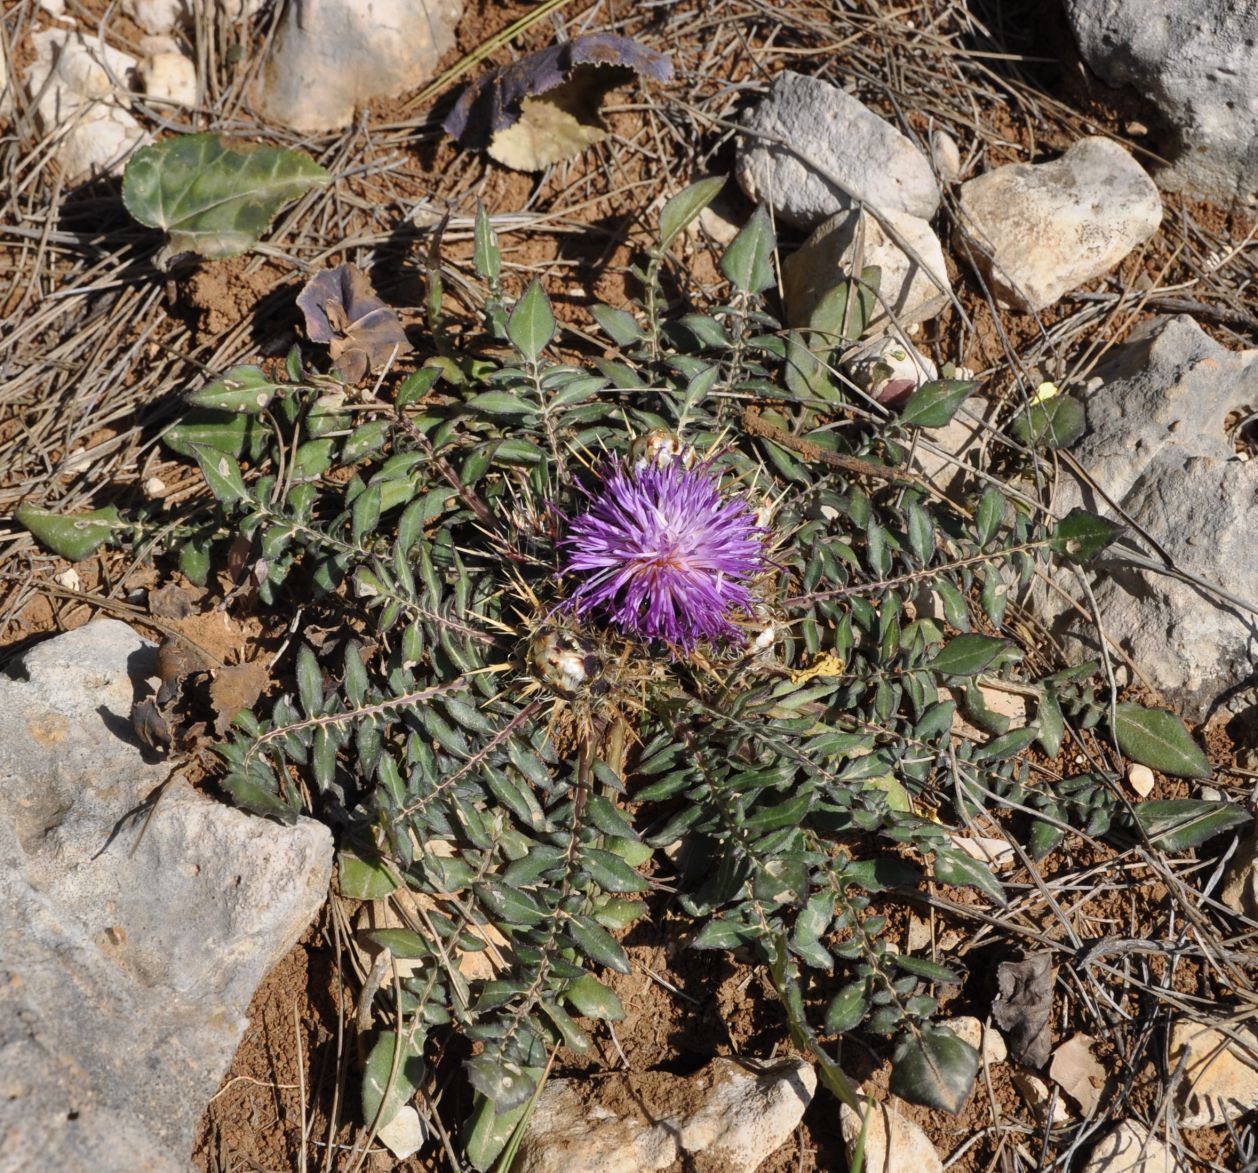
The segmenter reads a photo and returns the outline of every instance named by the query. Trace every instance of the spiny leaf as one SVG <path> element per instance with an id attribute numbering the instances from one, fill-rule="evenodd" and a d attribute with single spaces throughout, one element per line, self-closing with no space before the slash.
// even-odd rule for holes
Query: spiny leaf
<path id="1" fill-rule="evenodd" d="M 1142 764 L 1174 776 L 1197 779 L 1211 776 L 1210 764 L 1180 719 L 1169 710 L 1148 708 L 1134 703 L 1123 703 L 1116 706 L 1114 734 L 1120 749 L 1129 757 Z"/>
<path id="2" fill-rule="evenodd" d="M 159 269 L 174 255 L 190 251 L 212 260 L 236 256 L 250 249 L 261 237 L 282 205 L 304 194 L 312 186 L 328 183 L 332 176 L 305 154 L 285 149 L 228 141 L 216 134 L 180 135 L 137 151 L 126 168 L 122 190 L 124 205 L 138 222 L 168 232 L 168 243 L 157 256 Z"/>

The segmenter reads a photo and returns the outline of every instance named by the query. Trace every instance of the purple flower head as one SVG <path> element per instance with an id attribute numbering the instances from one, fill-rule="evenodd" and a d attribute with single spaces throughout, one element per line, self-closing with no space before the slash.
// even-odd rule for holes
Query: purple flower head
<path id="1" fill-rule="evenodd" d="M 597 609 L 625 631 L 644 639 L 659 638 L 689 651 L 700 639 L 738 638 L 740 633 L 728 617 L 735 610 L 751 610 L 752 600 L 746 583 L 763 565 L 764 532 L 757 527 L 754 511 L 742 495 L 723 496 L 718 479 L 706 465 L 688 470 L 674 462 L 664 467 L 649 466 L 633 472 L 619 465 L 607 473 L 587 512 L 573 520 L 561 544 L 567 554 L 562 573 L 586 576 L 572 596 L 578 615 Z"/>

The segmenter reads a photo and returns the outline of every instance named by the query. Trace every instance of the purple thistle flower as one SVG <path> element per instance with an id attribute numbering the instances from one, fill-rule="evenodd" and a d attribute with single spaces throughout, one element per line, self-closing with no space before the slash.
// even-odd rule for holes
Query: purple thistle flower
<path id="1" fill-rule="evenodd" d="M 764 532 L 757 526 L 754 512 L 743 496 L 723 496 L 718 479 L 706 465 L 690 470 L 674 463 L 631 471 L 618 466 L 607 474 L 588 511 L 574 520 L 561 543 L 568 557 L 561 573 L 587 575 L 572 597 L 578 615 L 597 609 L 625 631 L 645 639 L 660 638 L 689 651 L 700 639 L 739 638 L 741 634 L 728 617 L 735 610 L 750 611 L 753 602 L 746 583 L 763 565 Z"/>

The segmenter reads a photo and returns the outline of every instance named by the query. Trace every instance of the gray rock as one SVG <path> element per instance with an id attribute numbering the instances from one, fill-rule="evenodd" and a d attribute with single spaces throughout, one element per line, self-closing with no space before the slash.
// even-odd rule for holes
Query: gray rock
<path id="1" fill-rule="evenodd" d="M 941 195 L 929 162 L 913 143 L 885 120 L 846 92 L 822 80 L 786 71 L 777 76 L 767 96 L 746 118 L 736 166 L 737 179 L 751 200 L 766 202 L 783 222 L 810 230 L 828 217 L 853 207 L 858 198 L 882 213 L 904 212 L 928 221 L 938 208 Z"/>
<path id="2" fill-rule="evenodd" d="M 153 649 L 122 622 L 100 620 L 32 648 L 18 664 L 17 678 L 0 676 L 0 1090 L 0 1164 L 14 1168 L 108 1171 L 186 1169 L 198 1120 L 228 1066 L 244 1030 L 248 1003 L 267 970 L 291 947 L 321 905 L 331 871 L 331 841 L 326 827 L 308 820 L 283 828 L 206 799 L 172 774 L 170 763 L 146 763 L 129 728 L 135 684 L 154 674 Z M 145 803 L 170 778 L 141 839 Z"/>
<path id="3" fill-rule="evenodd" d="M 879 298 L 874 314 L 867 326 L 867 332 L 885 331 L 892 326 L 891 315 L 901 327 L 936 317 L 949 303 L 950 284 L 940 242 L 926 220 L 900 213 L 888 213 L 886 219 L 926 267 L 905 253 L 870 213 L 853 209 L 828 218 L 783 264 L 783 281 L 788 324 L 799 329 L 808 325 L 819 302 L 851 277 L 855 264 L 858 239 L 861 245 L 861 267 L 880 267 Z"/>
<path id="4" fill-rule="evenodd" d="M 419 86 L 432 77 L 442 54 L 454 44 L 454 31 L 463 11 L 463 0 L 293 0 L 287 6 L 267 61 L 258 97 L 259 108 L 272 119 L 301 132 L 347 127 L 356 109 L 377 98 L 392 97 Z"/>
<path id="5" fill-rule="evenodd" d="M 1170 125 L 1169 141 L 1159 142 L 1160 153 L 1172 162 L 1157 178 L 1167 189 L 1184 189 L 1216 199 L 1254 201 L 1258 183 L 1258 6 L 1233 0 L 1197 0 L 1193 4 L 1156 0 L 1066 0 L 1065 8 L 1084 58 L 1096 73 L 1113 86 L 1131 85 L 1153 102 Z"/>
<path id="6" fill-rule="evenodd" d="M 720 1170 L 724 1173 L 751 1173 L 789 1137 L 815 1092 L 816 1077 L 810 1064 L 792 1059 L 761 1073 L 752 1072 L 731 1060 L 718 1059 L 688 1079 L 659 1072 L 640 1074 L 617 1073 L 599 1081 L 595 1094 L 584 1097 L 575 1081 L 551 1079 L 544 1086 L 514 1169 L 518 1173 L 638 1173 L 682 1167 Z"/>
<path id="7" fill-rule="evenodd" d="M 1243 599 L 1258 596 L 1258 545 L 1253 538 L 1253 516 L 1258 497 L 1258 462 L 1241 460 L 1225 428 L 1230 415 L 1258 404 L 1258 351 L 1231 352 L 1210 339 L 1188 316 L 1144 323 L 1096 374 L 1102 383 L 1085 399 L 1088 431 L 1075 447 L 1073 455 L 1101 492 L 1079 479 L 1066 476 L 1053 500 L 1059 517 L 1076 505 L 1113 517 L 1112 500 L 1162 547 L 1175 566 Z M 1119 543 L 1093 564 L 1100 573 L 1094 590 L 1107 633 L 1165 695 L 1191 719 L 1203 719 L 1221 699 L 1231 711 L 1250 700 L 1256 650 L 1255 617 L 1178 578 L 1133 568 Z M 1058 633 L 1073 636 L 1075 654 L 1097 654 L 1096 630 L 1067 616 L 1060 620 Z"/>
<path id="8" fill-rule="evenodd" d="M 1097 137 L 1081 139 L 1056 160 L 1041 164 L 1008 164 L 961 184 L 957 234 L 957 250 L 972 261 L 1001 301 L 1027 311 L 1048 307 L 1067 292 L 1113 269 L 1130 251 L 1156 233 L 1163 211 L 1155 184 L 1128 153 L 1110 139 Z"/>

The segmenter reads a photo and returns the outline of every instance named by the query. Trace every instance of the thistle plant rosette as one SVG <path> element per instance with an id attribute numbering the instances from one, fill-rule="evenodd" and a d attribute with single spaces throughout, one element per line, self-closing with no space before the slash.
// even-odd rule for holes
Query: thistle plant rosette
<path id="1" fill-rule="evenodd" d="M 719 475 L 708 462 L 689 469 L 676 462 L 631 469 L 618 464 L 605 472 L 586 512 L 573 519 L 560 545 L 565 559 L 560 574 L 583 577 L 569 601 L 579 617 L 594 611 L 626 633 L 644 641 L 661 640 L 689 654 L 701 640 L 741 642 L 742 634 L 733 617 L 753 610 L 750 582 L 764 568 L 766 531 L 757 525 L 755 511 L 744 495 L 722 491 Z"/>

